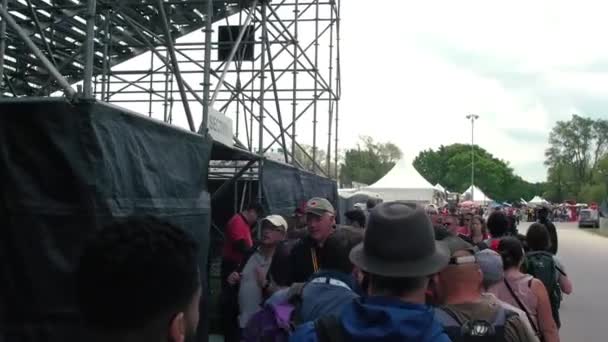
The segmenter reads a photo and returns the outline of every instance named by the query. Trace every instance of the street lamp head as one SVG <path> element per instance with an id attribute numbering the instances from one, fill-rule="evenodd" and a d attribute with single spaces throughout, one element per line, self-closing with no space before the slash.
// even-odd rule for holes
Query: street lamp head
<path id="1" fill-rule="evenodd" d="M 474 120 L 479 119 L 479 115 L 474 114 L 470 114 L 466 116 L 467 119 L 471 119 Z"/>

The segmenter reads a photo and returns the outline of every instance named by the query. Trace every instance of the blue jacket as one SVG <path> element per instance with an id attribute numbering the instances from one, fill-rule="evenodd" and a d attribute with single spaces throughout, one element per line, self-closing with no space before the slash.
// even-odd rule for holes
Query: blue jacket
<path id="1" fill-rule="evenodd" d="M 356 283 L 351 275 L 347 275 L 341 272 L 327 271 L 321 271 L 314 274 L 304 288 L 302 295 L 302 304 L 300 308 L 299 317 L 300 322 L 305 322 L 314 321 L 321 317 L 328 315 L 338 316 L 346 306 L 360 296 L 353 291 L 357 291 Z M 342 286 L 316 282 L 314 280 L 325 280 L 329 278 L 335 280 L 346 286 Z"/>
<path id="2" fill-rule="evenodd" d="M 339 318 L 344 328 L 345 340 L 356 342 L 371 341 L 375 342 L 404 341 L 429 342 L 450 342 L 441 325 L 435 318 L 432 308 L 426 305 L 405 303 L 397 299 L 382 297 L 369 297 L 354 300 L 351 304 L 347 305 Z M 310 342 L 317 341 L 316 333 L 314 327 L 314 322 L 309 322 L 299 327 L 290 338 L 290 342 Z"/>

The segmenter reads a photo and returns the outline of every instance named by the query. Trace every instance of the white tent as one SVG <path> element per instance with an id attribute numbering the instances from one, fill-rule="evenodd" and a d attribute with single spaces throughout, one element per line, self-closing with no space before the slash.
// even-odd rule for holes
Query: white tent
<path id="1" fill-rule="evenodd" d="M 537 195 L 527 203 L 534 205 L 539 205 L 546 204 L 549 202 L 547 201 L 541 197 Z"/>
<path id="2" fill-rule="evenodd" d="M 384 201 L 410 201 L 432 203 L 436 191 L 438 190 L 419 174 L 410 161 L 401 159 L 385 176 L 375 183 L 363 190 L 369 191 L 380 194 Z"/>
<path id="3" fill-rule="evenodd" d="M 492 200 L 492 199 L 487 196 L 482 190 L 477 187 L 473 185 L 472 185 L 461 195 L 465 198 L 469 198 L 472 201 L 478 204 L 487 204 L 493 201 Z M 472 198 L 471 196 L 471 192 L 473 191 Z"/>
<path id="4" fill-rule="evenodd" d="M 445 193 L 446 191 L 446 190 L 441 184 L 438 183 L 434 186 L 436 187 L 434 188 L 440 192 Z"/>

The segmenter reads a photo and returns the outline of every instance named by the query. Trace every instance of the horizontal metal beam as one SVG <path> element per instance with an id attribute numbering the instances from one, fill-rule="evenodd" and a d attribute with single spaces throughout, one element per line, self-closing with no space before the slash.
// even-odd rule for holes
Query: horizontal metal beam
<path id="1" fill-rule="evenodd" d="M 19 37 L 39 60 L 40 60 L 43 65 L 56 80 L 64 91 L 66 96 L 71 100 L 77 96 L 77 92 L 72 87 L 65 77 L 56 69 L 52 63 L 40 50 L 32 41 L 27 34 L 17 23 L 8 12 L 4 6 L 0 6 L 0 15 L 12 29 L 16 32 Z"/>

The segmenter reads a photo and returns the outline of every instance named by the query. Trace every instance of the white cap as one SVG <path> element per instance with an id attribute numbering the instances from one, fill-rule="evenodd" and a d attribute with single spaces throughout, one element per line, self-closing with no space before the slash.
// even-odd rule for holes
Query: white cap
<path id="1" fill-rule="evenodd" d="M 288 225 L 286 221 L 282 216 L 278 215 L 269 215 L 262 220 L 262 222 L 267 221 L 276 227 L 281 227 L 286 232 L 288 229 Z"/>

